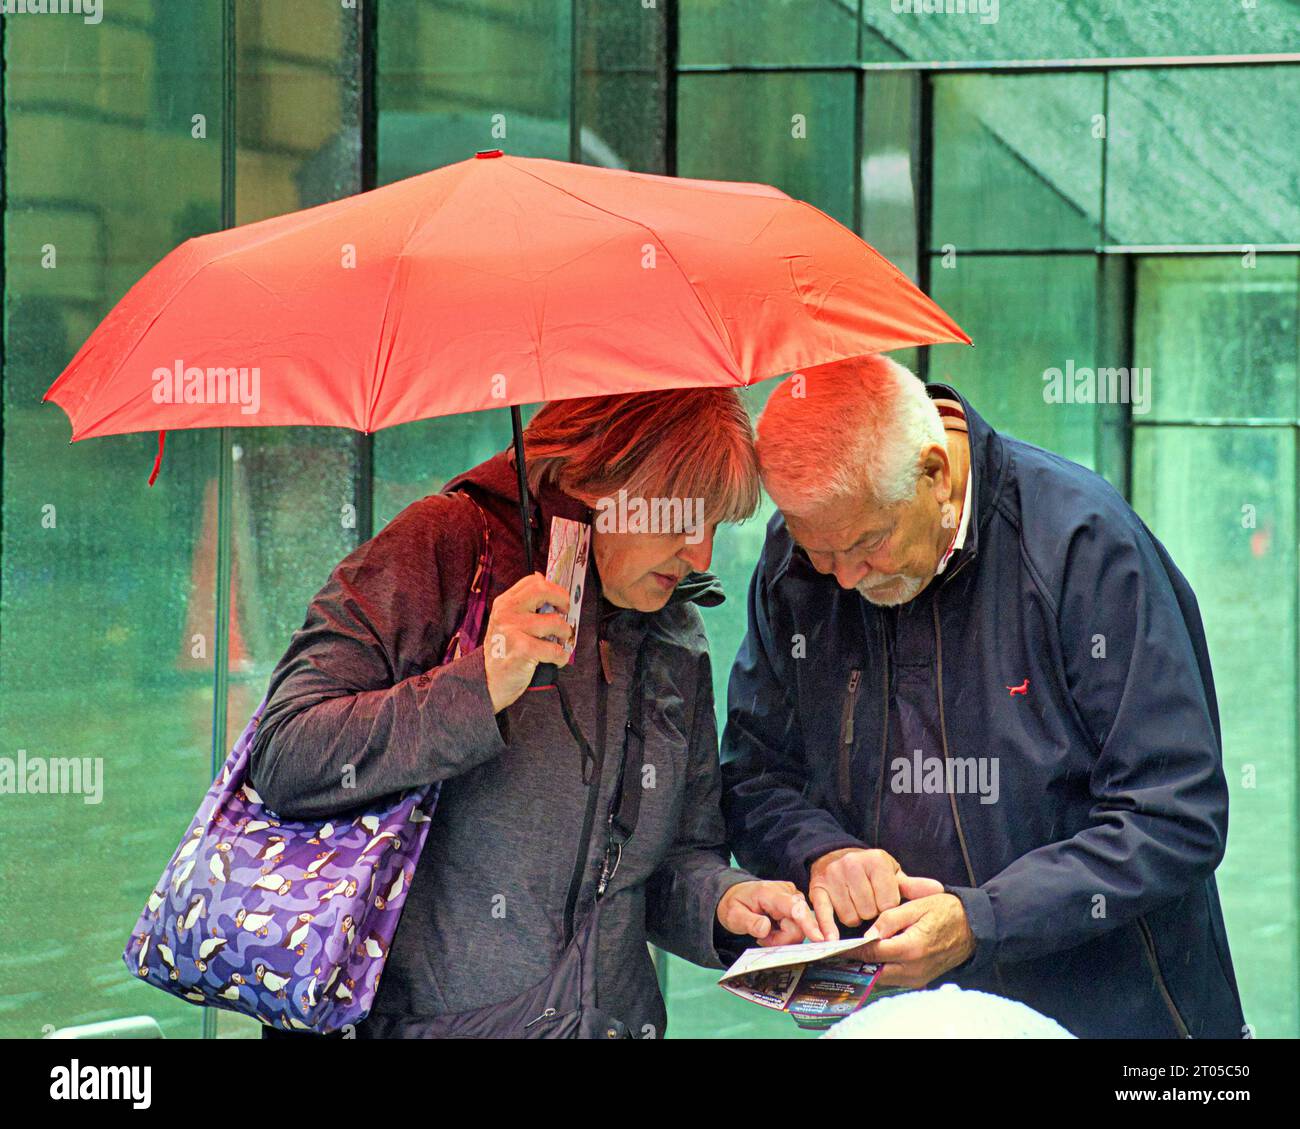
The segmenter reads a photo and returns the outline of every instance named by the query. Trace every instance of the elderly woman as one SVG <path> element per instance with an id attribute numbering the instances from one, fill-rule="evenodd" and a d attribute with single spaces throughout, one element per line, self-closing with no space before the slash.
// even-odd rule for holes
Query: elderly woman
<path id="1" fill-rule="evenodd" d="M 574 663 L 566 663 L 568 592 L 525 568 L 513 454 L 498 454 L 407 509 L 334 569 L 273 675 L 250 769 L 253 783 L 272 810 L 289 818 L 330 818 L 412 787 L 441 782 L 440 797 L 363 1037 L 433 1037 L 441 1034 L 544 1035 L 548 1033 L 653 1036 L 663 1034 L 667 1017 L 646 940 L 703 966 L 720 967 L 741 935 L 770 945 L 820 937 L 813 915 L 791 883 L 761 882 L 730 866 L 719 805 L 720 785 L 709 653 L 698 609 L 723 599 L 709 568 L 716 524 L 744 520 L 756 509 L 759 487 L 749 419 L 733 390 L 699 389 L 560 401 L 542 407 L 524 433 L 534 537 L 544 554 L 553 516 L 593 523 L 590 566 L 583 587 Z M 486 531 L 490 547 L 489 616 L 481 647 L 438 666 L 464 612 Z M 570 1031 L 562 998 L 577 974 L 587 1017 Z M 647 529 L 619 518 L 648 512 L 681 515 L 675 527 Z M 555 678 L 529 689 L 539 663 L 557 663 Z"/>

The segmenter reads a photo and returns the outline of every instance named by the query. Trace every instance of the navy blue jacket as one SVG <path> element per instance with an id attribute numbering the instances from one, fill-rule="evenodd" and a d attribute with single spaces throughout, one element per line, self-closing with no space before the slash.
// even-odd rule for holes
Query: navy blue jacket
<path id="1" fill-rule="evenodd" d="M 1055 454 L 993 431 L 964 400 L 970 436 L 974 520 L 944 572 L 910 603 L 882 610 L 816 572 L 775 515 L 749 589 L 749 629 L 731 674 L 723 747 L 724 807 L 732 849 L 745 869 L 807 888 L 809 864 L 828 851 L 847 846 L 878 846 L 896 857 L 906 873 L 937 878 L 963 903 L 977 946 L 970 960 L 939 979 L 1021 1000 L 1080 1036 L 1243 1037 L 1244 1023 L 1213 873 L 1224 854 L 1228 809 L 1217 705 L 1205 638 L 1194 593 L 1159 541 L 1105 479 Z M 946 764 L 985 772 L 945 781 Z M 931 384 L 931 394 L 956 395 L 950 388 Z"/>

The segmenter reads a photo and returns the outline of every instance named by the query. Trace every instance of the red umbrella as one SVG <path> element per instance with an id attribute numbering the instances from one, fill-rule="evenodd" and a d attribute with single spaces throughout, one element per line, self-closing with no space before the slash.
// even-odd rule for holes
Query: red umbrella
<path id="1" fill-rule="evenodd" d="M 736 386 L 853 356 L 969 337 L 877 251 L 825 214 L 766 185 L 662 177 L 493 152 L 326 205 L 187 240 L 147 273 L 110 312 L 46 393 L 72 421 L 72 440 L 148 430 L 167 430 L 201 427 L 326 425 L 365 431 L 447 414 L 512 405 L 518 447 L 520 403 L 688 386 Z"/>

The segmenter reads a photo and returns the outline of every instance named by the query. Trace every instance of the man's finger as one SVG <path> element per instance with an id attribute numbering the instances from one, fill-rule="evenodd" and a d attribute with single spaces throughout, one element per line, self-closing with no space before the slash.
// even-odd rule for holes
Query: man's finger
<path id="1" fill-rule="evenodd" d="M 909 933 L 909 928 L 927 914 L 929 908 L 914 902 L 906 902 L 880 915 L 867 936 L 874 934 L 878 939 L 858 950 L 861 959 L 875 963 L 887 963 L 914 960 L 923 955 L 924 943 L 920 938 Z"/>
<path id="2" fill-rule="evenodd" d="M 872 917 L 896 906 L 901 902 L 898 880 L 902 872 L 877 866 L 869 869 L 868 874 L 870 881 L 875 910 Z"/>
<path id="3" fill-rule="evenodd" d="M 833 902 L 827 890 L 822 886 L 814 886 L 810 892 L 810 898 L 819 928 L 826 940 L 834 941 L 839 939 L 838 929 L 835 923 L 835 916 Z"/>
<path id="4" fill-rule="evenodd" d="M 846 884 L 846 895 L 851 901 L 858 921 L 850 924 L 857 924 L 871 920 L 876 916 L 878 910 L 870 876 L 864 869 L 856 868 L 851 872 Z"/>
<path id="5" fill-rule="evenodd" d="M 898 883 L 898 888 L 903 898 L 911 900 L 943 893 L 945 888 L 942 883 L 935 879 L 922 877 L 915 877 L 907 875 L 900 870 L 897 875 Z"/>

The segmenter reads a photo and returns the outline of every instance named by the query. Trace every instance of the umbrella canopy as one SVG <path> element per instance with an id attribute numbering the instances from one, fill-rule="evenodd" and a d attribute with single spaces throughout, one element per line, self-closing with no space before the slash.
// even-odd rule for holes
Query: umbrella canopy
<path id="1" fill-rule="evenodd" d="M 369 431 L 435 416 L 571 397 L 692 386 L 736 386 L 853 356 L 969 337 L 892 264 L 827 215 L 766 185 L 672 178 L 505 155 L 495 151 L 329 204 L 187 240 L 147 273 L 106 317 L 45 395 L 69 415 L 73 440 L 131 432 L 219 426 L 327 425 Z"/>

